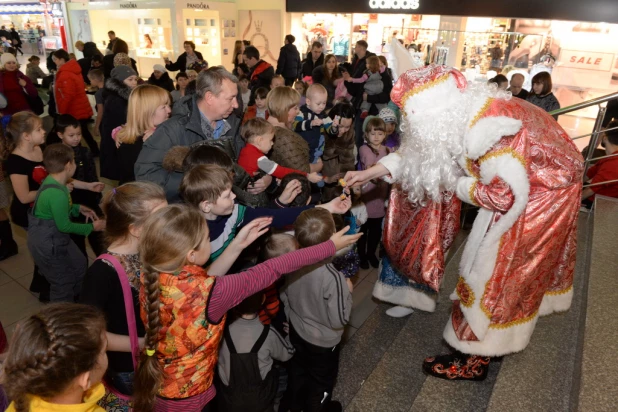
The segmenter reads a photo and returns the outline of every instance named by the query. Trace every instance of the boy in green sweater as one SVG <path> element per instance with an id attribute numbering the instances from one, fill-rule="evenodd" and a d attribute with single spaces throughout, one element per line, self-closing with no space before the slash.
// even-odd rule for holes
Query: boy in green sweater
<path id="1" fill-rule="evenodd" d="M 93 231 L 102 231 L 105 227 L 105 220 L 100 220 L 90 208 L 80 205 L 72 204 L 67 184 L 75 172 L 76 166 L 72 148 L 61 143 L 48 146 L 43 153 L 44 166 L 49 174 L 40 186 L 32 209 L 29 214 L 28 239 L 28 247 L 33 258 L 40 271 L 50 284 L 50 302 L 66 301 L 71 303 L 80 292 L 83 277 L 87 269 L 87 259 L 71 239 L 70 234 L 88 235 Z M 70 217 L 76 217 L 83 214 L 87 219 L 85 224 L 72 222 Z"/>

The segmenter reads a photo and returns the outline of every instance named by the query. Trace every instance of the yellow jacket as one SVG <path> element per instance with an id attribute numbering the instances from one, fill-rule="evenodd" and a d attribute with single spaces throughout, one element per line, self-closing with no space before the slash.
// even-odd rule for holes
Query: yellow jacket
<path id="1" fill-rule="evenodd" d="M 54 404 L 47 402 L 36 396 L 30 396 L 30 411 L 35 412 L 105 412 L 105 410 L 96 404 L 105 395 L 105 387 L 100 383 L 86 393 L 84 398 L 83 403 L 70 405 L 60 404 Z M 6 412 L 15 412 L 14 403 L 11 403 Z"/>

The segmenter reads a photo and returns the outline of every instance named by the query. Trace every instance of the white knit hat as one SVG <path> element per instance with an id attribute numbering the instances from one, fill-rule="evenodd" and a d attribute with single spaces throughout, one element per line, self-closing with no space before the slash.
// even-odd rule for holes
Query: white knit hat
<path id="1" fill-rule="evenodd" d="M 17 63 L 17 61 L 14 55 L 10 53 L 6 52 L 7 53 L 3 53 L 0 57 L 0 64 L 3 68 L 5 64 L 9 62 L 13 62 Z"/>
<path id="2" fill-rule="evenodd" d="M 166 67 L 160 64 L 155 64 L 153 67 L 153 71 L 158 71 L 163 73 L 167 72 Z"/>

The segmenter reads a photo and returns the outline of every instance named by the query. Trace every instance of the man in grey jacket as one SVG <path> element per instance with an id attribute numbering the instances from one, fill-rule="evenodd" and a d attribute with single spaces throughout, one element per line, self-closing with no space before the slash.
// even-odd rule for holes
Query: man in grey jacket
<path id="1" fill-rule="evenodd" d="M 237 96 L 238 92 L 237 79 L 222 66 L 216 66 L 199 73 L 197 81 L 197 94 L 180 102 L 171 118 L 157 127 L 153 135 L 145 142 L 135 165 L 135 176 L 138 181 L 151 181 L 164 187 L 168 201 L 178 200 L 178 191 L 183 173 L 165 170 L 162 164 L 165 156 L 169 149 L 175 146 L 195 146 L 205 144 L 212 144 L 220 147 L 235 160 L 244 144 L 240 135 L 241 119 L 233 113 L 238 106 Z M 263 181 L 258 181 L 252 189 L 253 194 L 261 192 L 270 184 L 271 178 Z"/>

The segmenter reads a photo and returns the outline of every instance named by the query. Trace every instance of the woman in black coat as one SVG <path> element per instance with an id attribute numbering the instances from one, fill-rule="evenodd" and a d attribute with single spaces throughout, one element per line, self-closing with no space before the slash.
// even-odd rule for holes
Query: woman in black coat
<path id="1" fill-rule="evenodd" d="M 165 61 L 165 68 L 169 71 L 179 71 L 186 72 L 190 64 L 197 61 L 202 61 L 204 56 L 199 52 L 195 51 L 196 45 L 191 41 L 184 41 L 184 48 L 185 52 L 180 55 L 175 63 L 172 63 L 166 56 Z"/>
<path id="2" fill-rule="evenodd" d="M 173 80 L 170 78 L 168 73 L 162 65 L 158 64 L 154 66 L 154 70 L 147 83 L 153 85 L 160 87 L 168 91 L 168 92 L 172 92 L 175 88 Z"/>
<path id="3" fill-rule="evenodd" d="M 127 66 L 118 66 L 112 70 L 111 77 L 106 81 L 103 93 L 104 109 L 101 127 L 100 162 L 100 175 L 111 180 L 119 180 L 120 176 L 117 159 L 117 147 L 113 137 L 112 132 L 118 127 L 126 123 L 127 116 L 128 100 L 132 90 L 137 86 L 138 77 L 135 71 L 131 68 Z"/>

